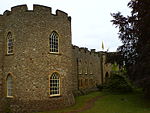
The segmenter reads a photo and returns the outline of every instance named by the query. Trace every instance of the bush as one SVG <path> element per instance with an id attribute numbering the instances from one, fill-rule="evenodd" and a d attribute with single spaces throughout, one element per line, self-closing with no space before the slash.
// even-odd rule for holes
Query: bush
<path id="1" fill-rule="evenodd" d="M 131 92 L 132 91 L 132 87 L 128 79 L 126 78 L 124 77 L 126 76 L 121 75 L 118 73 L 113 73 L 108 80 L 104 85 L 103 88 L 109 91 L 114 92 L 119 92 L 124 93 Z"/>
<path id="2" fill-rule="evenodd" d="M 102 85 L 96 85 L 96 86 L 100 92 L 101 91 L 102 91 L 104 86 Z"/>

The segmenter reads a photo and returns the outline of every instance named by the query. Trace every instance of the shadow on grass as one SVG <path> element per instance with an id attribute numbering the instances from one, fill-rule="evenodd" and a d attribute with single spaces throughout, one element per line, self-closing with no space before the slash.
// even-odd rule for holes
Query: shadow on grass
<path id="1" fill-rule="evenodd" d="M 145 99 L 144 98 L 143 94 L 139 91 L 134 91 L 134 92 L 126 94 L 121 94 L 105 92 L 97 92 L 91 93 L 87 95 L 76 97 L 76 104 L 74 105 L 73 106 L 58 110 L 46 112 L 38 112 L 41 113 L 78 113 L 80 110 L 80 113 L 150 113 L 150 102 Z M 89 109 L 81 109 L 88 105 L 87 104 L 88 100 L 89 100 L 98 96 L 102 97 L 97 99 L 96 99 L 91 108 L 90 106 Z"/>

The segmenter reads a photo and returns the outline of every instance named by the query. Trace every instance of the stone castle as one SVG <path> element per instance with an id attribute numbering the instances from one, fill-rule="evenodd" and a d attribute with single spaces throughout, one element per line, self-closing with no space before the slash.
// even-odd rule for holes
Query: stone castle
<path id="1" fill-rule="evenodd" d="M 8 109 L 15 113 L 24 113 L 36 111 L 45 111 L 64 107 L 72 105 L 75 103 L 74 97 L 84 92 L 88 92 L 96 90 L 96 86 L 101 84 L 105 81 L 106 77 L 109 77 L 111 69 L 111 64 L 106 62 L 108 52 L 96 52 L 95 49 L 89 50 L 86 48 L 80 48 L 76 46 L 72 45 L 71 26 L 71 17 L 68 16 L 67 13 L 57 10 L 55 15 L 51 13 L 51 8 L 49 7 L 38 5 L 34 5 L 32 10 L 28 10 L 26 5 L 11 7 L 11 11 L 6 10 L 0 17 L 0 112 L 3 112 Z"/>

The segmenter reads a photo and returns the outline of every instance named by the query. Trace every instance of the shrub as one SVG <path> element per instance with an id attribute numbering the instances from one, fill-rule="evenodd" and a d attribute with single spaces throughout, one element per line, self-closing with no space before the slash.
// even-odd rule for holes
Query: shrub
<path id="1" fill-rule="evenodd" d="M 132 91 L 132 87 L 128 79 L 126 78 L 124 77 L 126 76 L 121 75 L 118 73 L 113 73 L 104 85 L 104 89 L 105 89 L 112 92 L 119 92 L 123 93 L 130 92 Z"/>
<path id="2" fill-rule="evenodd" d="M 96 85 L 96 86 L 100 92 L 101 91 L 102 91 L 104 86 L 102 85 Z"/>

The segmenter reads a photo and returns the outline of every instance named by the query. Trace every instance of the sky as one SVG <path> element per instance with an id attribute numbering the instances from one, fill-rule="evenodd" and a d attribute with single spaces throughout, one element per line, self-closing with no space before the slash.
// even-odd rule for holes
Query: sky
<path id="1" fill-rule="evenodd" d="M 125 16 L 130 14 L 130 10 L 127 6 L 127 3 L 131 0 L 4 0 L 0 5 L 0 15 L 1 13 L 2 15 L 5 10 L 9 10 L 14 6 L 23 4 L 27 4 L 29 10 L 32 10 L 34 4 L 44 5 L 52 8 L 52 11 L 54 14 L 57 9 L 64 11 L 72 18 L 72 41 L 73 45 L 76 45 L 80 47 L 85 47 L 89 49 L 96 49 L 96 51 L 101 51 L 102 49 L 102 41 L 104 45 L 104 51 L 108 50 L 112 52 L 112 51 L 116 51 L 117 47 L 121 45 L 121 41 L 118 38 L 118 29 L 113 26 L 111 22 L 109 21 L 113 19 L 110 14 L 111 13 L 116 13 L 119 11 Z"/>

